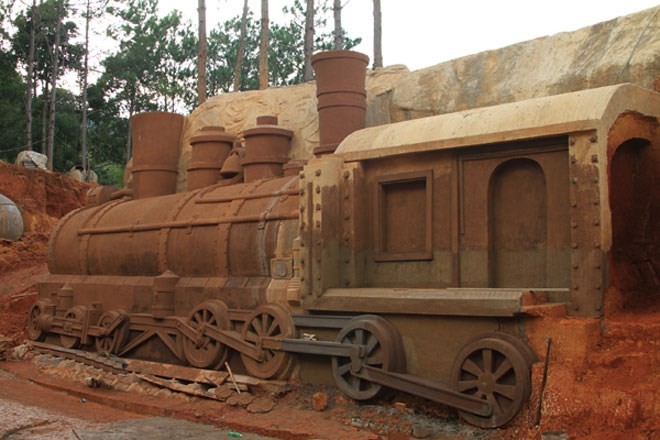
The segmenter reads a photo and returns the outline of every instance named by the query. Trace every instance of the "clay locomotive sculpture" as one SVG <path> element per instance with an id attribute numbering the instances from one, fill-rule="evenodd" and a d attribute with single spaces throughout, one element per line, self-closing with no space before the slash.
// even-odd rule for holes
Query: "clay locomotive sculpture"
<path id="1" fill-rule="evenodd" d="M 193 137 L 190 192 L 173 193 L 173 150 L 178 151 L 179 116 L 146 113 L 134 121 L 136 155 L 145 156 L 131 197 L 95 196 L 89 205 L 62 219 L 50 240 L 49 275 L 40 286 L 40 297 L 28 318 L 31 339 L 57 341 L 65 347 L 94 346 L 98 351 L 216 369 L 227 359 L 259 378 L 285 378 L 293 374 L 305 381 L 324 380 L 322 359 L 329 356 L 333 380 L 346 395 L 359 400 L 374 398 L 384 388 L 393 388 L 457 408 L 466 421 L 481 427 L 500 427 L 514 418 L 531 395 L 530 367 L 537 357 L 525 342 L 526 314 L 540 303 L 563 308 L 575 316 L 601 316 L 604 294 L 623 295 L 628 291 L 657 288 L 660 198 L 656 183 L 660 160 L 658 125 L 660 95 L 632 85 L 608 87 L 364 129 L 366 57 L 349 51 L 315 55 L 320 117 L 320 145 L 299 174 L 295 164 L 284 166 L 291 132 L 277 125 L 276 117 L 259 118 L 257 127 L 244 132 L 245 146 L 236 146 L 236 137 L 215 126 Z M 641 273 L 641 277 L 614 277 L 612 273 Z M 171 152 L 153 155 L 169 142 Z M 630 225 L 644 212 L 644 224 Z"/>

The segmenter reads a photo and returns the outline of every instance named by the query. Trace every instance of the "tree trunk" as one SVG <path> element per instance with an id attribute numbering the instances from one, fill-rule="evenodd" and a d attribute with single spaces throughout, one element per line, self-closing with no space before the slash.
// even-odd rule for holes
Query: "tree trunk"
<path id="1" fill-rule="evenodd" d="M 234 92 L 238 91 L 240 87 L 241 77 L 241 73 L 244 50 L 247 28 L 248 0 L 244 0 L 243 10 L 242 14 L 241 21 L 240 37 L 238 45 L 237 56 L 235 66 L 233 84 L 232 88 Z"/>
<path id="2" fill-rule="evenodd" d="M 50 101 L 48 134 L 47 145 L 48 169 L 53 171 L 54 138 L 55 124 L 55 114 L 56 94 L 58 71 L 59 50 L 60 40 L 61 17 L 62 13 L 61 8 L 61 1 L 57 1 L 56 21 L 55 34 L 55 41 L 53 49 L 53 61 L 52 80 Z"/>
<path id="3" fill-rule="evenodd" d="M 131 89 L 131 95 L 129 101 L 129 107 L 128 128 L 126 150 L 126 162 L 130 161 L 132 157 L 132 117 L 135 111 L 134 105 L 135 101 L 136 91 Z"/>
<path id="4" fill-rule="evenodd" d="M 48 107 L 49 101 L 47 98 L 49 95 L 49 80 L 44 80 L 42 86 L 43 86 L 42 99 L 41 131 L 41 137 L 40 141 L 41 147 L 41 153 L 47 156 L 47 138 L 48 112 Z"/>
<path id="5" fill-rule="evenodd" d="M 86 19 L 85 40 L 85 46 L 82 85 L 82 103 L 81 108 L 82 112 L 81 121 L 81 165 L 83 169 L 83 180 L 87 182 L 89 173 L 88 169 L 87 152 L 87 121 L 88 99 L 87 93 L 88 81 L 88 67 L 89 45 L 89 30 L 91 17 L 90 14 L 90 0 L 87 0 L 85 21 Z"/>
<path id="6" fill-rule="evenodd" d="M 341 0 L 334 0 L 333 10 L 334 18 L 334 50 L 342 50 L 344 45 L 344 41 L 341 20 L 341 11 L 342 7 L 341 4 Z"/>
<path id="7" fill-rule="evenodd" d="M 32 92 L 32 84 L 34 72 L 35 35 L 37 9 L 36 4 L 36 0 L 34 0 L 31 8 L 32 22 L 30 33 L 30 38 L 28 58 L 26 84 L 26 99 L 25 114 L 26 118 L 25 137 L 26 146 L 27 150 L 33 150 L 32 141 L 32 101 L 33 97 Z"/>
<path id="8" fill-rule="evenodd" d="M 314 0 L 307 0 L 306 3 L 305 28 L 304 37 L 304 81 L 309 81 L 313 79 L 313 72 L 311 62 L 311 58 L 313 54 L 314 36 Z"/>
<path id="9" fill-rule="evenodd" d="M 374 68 L 383 67 L 382 46 L 382 23 L 381 4 L 380 0 L 373 0 L 374 9 L 373 7 L 374 25 Z"/>
<path id="10" fill-rule="evenodd" d="M 268 54 L 269 32 L 268 0 L 261 0 L 261 27 L 260 42 L 259 65 L 259 89 L 263 90 L 268 88 Z"/>
<path id="11" fill-rule="evenodd" d="M 198 0 L 198 37 L 199 41 L 197 65 L 198 69 L 197 85 L 198 97 L 198 106 L 207 101 L 206 67 L 208 54 L 206 26 L 206 13 L 205 0 Z"/>

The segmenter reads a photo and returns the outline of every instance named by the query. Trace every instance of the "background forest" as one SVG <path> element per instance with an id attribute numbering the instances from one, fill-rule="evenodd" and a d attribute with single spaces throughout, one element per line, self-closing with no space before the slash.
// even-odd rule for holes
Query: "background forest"
<path id="1" fill-rule="evenodd" d="M 183 20 L 180 12 L 175 10 L 165 15 L 158 11 L 158 0 L 0 0 L 0 159 L 12 163 L 21 150 L 33 150 L 48 155 L 51 169 L 62 172 L 82 164 L 96 170 L 100 183 L 121 185 L 125 164 L 130 155 L 129 122 L 131 114 L 147 111 L 172 111 L 187 114 L 208 96 L 226 92 L 296 84 L 312 78 L 308 60 L 312 52 L 336 48 L 351 49 L 361 40 L 347 37 L 341 27 L 341 2 L 292 0 L 284 9 L 286 23 L 268 22 L 268 1 L 262 0 L 258 18 L 245 1 L 242 15 L 229 18 L 207 32 L 202 15 L 198 24 Z M 267 41 L 267 50 L 260 65 L 260 42 Z M 89 29 L 106 34 L 101 43 Z M 334 29 L 327 29 L 330 21 L 334 22 Z M 200 72 L 205 84 L 198 84 Z M 102 43 L 110 49 L 98 47 Z"/>

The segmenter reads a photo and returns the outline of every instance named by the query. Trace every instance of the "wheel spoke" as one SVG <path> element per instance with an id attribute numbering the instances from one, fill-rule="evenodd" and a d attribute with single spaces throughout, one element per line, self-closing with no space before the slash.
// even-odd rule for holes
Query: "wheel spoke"
<path id="1" fill-rule="evenodd" d="M 460 392 L 464 392 L 468 390 L 477 388 L 477 380 L 466 380 L 464 381 L 459 381 L 458 384 L 458 391 Z"/>
<path id="2" fill-rule="evenodd" d="M 343 377 L 344 375 L 350 371 L 351 367 L 351 363 L 349 362 L 346 363 L 337 367 L 337 371 L 338 375 Z"/>
<path id="3" fill-rule="evenodd" d="M 514 367 L 512 365 L 508 358 L 505 358 L 504 360 L 493 374 L 495 380 L 497 380 Z"/>
<path id="4" fill-rule="evenodd" d="M 353 375 L 349 375 L 348 377 L 348 381 L 352 388 L 356 390 L 359 390 L 360 388 L 360 378 L 357 378 L 359 377 Z"/>
<path id="5" fill-rule="evenodd" d="M 273 320 L 270 326 L 264 336 L 274 336 L 281 333 L 282 332 L 276 332 L 279 326 L 277 321 L 275 320 Z"/>
<path id="6" fill-rule="evenodd" d="M 517 392 L 517 386 L 513 385 L 496 384 L 494 388 L 494 392 L 501 395 L 510 400 L 515 400 Z"/>
<path id="7" fill-rule="evenodd" d="M 493 413 L 497 415 L 503 413 L 504 411 L 496 398 L 493 393 L 489 393 L 487 394 L 486 395 L 486 400 L 492 404 L 493 408 Z"/>
<path id="8" fill-rule="evenodd" d="M 492 357 L 493 353 L 492 350 L 488 349 L 484 349 L 482 352 L 483 360 L 483 371 L 488 373 L 492 372 Z"/>
<path id="9" fill-rule="evenodd" d="M 249 331 L 245 334 L 244 339 L 251 342 L 257 342 L 259 338 L 259 337 L 256 333 L 252 331 Z"/>
<path id="10" fill-rule="evenodd" d="M 377 339 L 374 335 L 370 335 L 366 349 L 366 353 L 367 355 L 371 354 L 378 344 L 378 340 Z"/>
<path id="11" fill-rule="evenodd" d="M 466 371 L 471 374 L 478 377 L 483 372 L 480 367 L 476 364 L 470 359 L 468 359 L 470 358 L 466 359 L 461 367 L 462 370 Z"/>
<path id="12" fill-rule="evenodd" d="M 360 328 L 358 329 L 357 329 L 355 333 L 356 335 L 355 343 L 359 345 L 364 345 L 364 330 Z"/>
<path id="13" fill-rule="evenodd" d="M 383 358 L 383 356 L 381 352 L 377 352 L 372 356 L 366 358 L 365 361 L 366 364 L 371 366 L 376 365 L 381 365 L 384 363 Z"/>

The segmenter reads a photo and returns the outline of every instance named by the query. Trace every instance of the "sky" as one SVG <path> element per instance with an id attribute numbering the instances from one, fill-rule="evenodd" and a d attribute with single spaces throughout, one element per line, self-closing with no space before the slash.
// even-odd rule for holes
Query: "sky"
<path id="1" fill-rule="evenodd" d="M 381 0 L 382 18 L 382 41 L 384 65 L 403 64 L 414 70 L 434 65 L 444 61 L 529 40 L 543 36 L 572 31 L 594 24 L 654 7 L 660 9 L 658 0 L 466 0 Z M 342 25 L 351 37 L 362 37 L 362 43 L 353 49 L 373 57 L 373 0 L 342 0 Z M 206 0 L 207 14 L 207 30 L 213 28 L 218 23 L 241 14 L 243 0 Z M 178 9 L 195 24 L 197 17 L 197 1 L 159 0 L 162 12 Z M 283 6 L 292 4 L 293 0 L 269 0 L 269 20 L 280 23 L 284 21 Z M 248 5 L 259 17 L 261 0 L 249 0 Z"/>

